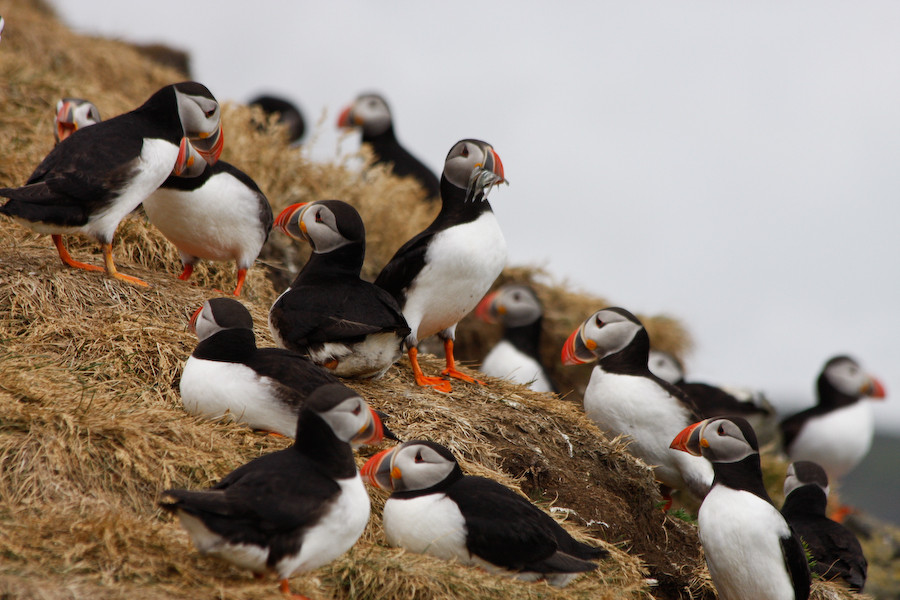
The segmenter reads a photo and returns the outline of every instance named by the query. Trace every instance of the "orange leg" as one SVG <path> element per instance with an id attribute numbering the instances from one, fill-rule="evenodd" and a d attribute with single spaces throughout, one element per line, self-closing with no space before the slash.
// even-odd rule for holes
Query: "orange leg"
<path id="1" fill-rule="evenodd" d="M 150 286 L 142 280 L 135 277 L 129 276 L 118 272 L 115 266 L 112 254 L 112 246 L 108 242 L 101 245 L 104 256 L 107 274 L 112 277 L 126 282 L 146 287 Z"/>
<path id="2" fill-rule="evenodd" d="M 61 235 L 57 234 L 52 234 L 51 237 L 58 251 L 60 257 L 64 264 L 75 268 L 93 271 L 104 271 L 103 267 L 80 262 L 73 259 L 66 248 Z"/>
<path id="3" fill-rule="evenodd" d="M 193 264 L 185 264 L 182 273 L 178 277 L 178 279 L 185 281 L 189 279 L 193 271 Z"/>
<path id="4" fill-rule="evenodd" d="M 450 382 L 438 377 L 428 377 L 424 375 L 418 363 L 417 356 L 418 352 L 416 347 L 411 347 L 408 351 L 408 355 L 411 363 L 416 382 L 419 386 L 429 386 L 438 391 L 448 393 L 451 391 L 452 387 Z"/>
<path id="5" fill-rule="evenodd" d="M 448 338 L 444 342 L 446 361 L 446 368 L 442 371 L 442 375 L 446 375 L 455 378 L 472 383 L 484 385 L 481 381 L 475 379 L 455 369 L 455 360 L 453 354 L 453 340 Z"/>
<path id="6" fill-rule="evenodd" d="M 240 296 L 241 291 L 245 281 L 247 272 L 247 269 L 238 269 L 237 274 L 237 284 L 232 295 L 236 296 Z"/>
<path id="7" fill-rule="evenodd" d="M 285 597 L 292 600 L 311 600 L 305 596 L 300 594 L 296 594 L 292 593 L 290 589 L 289 582 L 287 579 L 282 579 L 280 583 L 280 590 Z"/>

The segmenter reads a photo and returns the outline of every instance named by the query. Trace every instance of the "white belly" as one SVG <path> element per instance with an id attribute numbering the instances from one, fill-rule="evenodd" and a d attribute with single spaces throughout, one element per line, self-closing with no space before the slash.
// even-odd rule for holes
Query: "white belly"
<path id="1" fill-rule="evenodd" d="M 493 212 L 488 211 L 472 222 L 450 228 L 434 236 L 425 256 L 426 263 L 408 292 L 403 312 L 417 342 L 453 326 L 475 307 L 502 271 L 507 257 L 506 243 Z"/>
<path id="2" fill-rule="evenodd" d="M 865 399 L 853 404 L 808 421 L 795 439 L 791 447 L 790 457 L 792 461 L 804 460 L 816 462 L 823 467 L 832 483 L 852 470 L 868 453 L 872 442 L 874 426 L 874 418 L 871 404 Z"/>
<path id="3" fill-rule="evenodd" d="M 487 375 L 508 380 L 525 385 L 538 392 L 549 392 L 553 390 L 551 383 L 547 378 L 541 365 L 534 359 L 515 348 L 512 344 L 505 340 L 501 340 L 485 357 L 480 370 Z"/>
<path id="4" fill-rule="evenodd" d="M 180 384 L 180 393 L 185 410 L 191 414 L 214 420 L 229 419 L 246 424 L 252 428 L 275 432 L 290 438 L 295 436 L 298 407 L 292 407 L 277 399 L 275 395 L 276 384 L 267 378 L 261 378 L 250 368 L 239 364 L 199 359 L 192 356 L 188 358 L 182 373 Z"/>
<path id="5" fill-rule="evenodd" d="M 446 560 L 457 560 L 463 564 L 473 564 L 473 558 L 466 547 L 466 530 L 465 521 L 456 504 L 445 495 L 437 493 L 409 499 L 399 499 L 391 498 L 386 501 L 383 513 L 383 526 L 386 539 L 391 546 L 401 547 L 411 552 L 430 555 Z"/>
<path id="6" fill-rule="evenodd" d="M 721 600 L 794 600 L 794 594 L 792 581 L 785 567 L 780 538 L 788 535 L 788 526 L 773 506 L 751 493 L 738 491 L 717 484 L 705 498 L 698 514 L 699 536 L 704 549 L 710 573 Z"/>
<path id="7" fill-rule="evenodd" d="M 210 178 L 202 187 L 189 191 L 166 189 L 158 189 L 144 201 L 144 207 L 149 219 L 178 249 L 185 264 L 193 263 L 196 258 L 220 261 L 236 260 L 239 268 L 250 268 L 267 237 L 259 221 L 259 196 L 229 173 L 218 173 Z"/>
<path id="8" fill-rule="evenodd" d="M 691 420 L 688 411 L 653 381 L 643 377 L 604 373 L 599 367 L 595 367 L 584 395 L 585 413 L 602 429 L 613 435 L 628 435 L 632 441 L 628 447 L 628 451 L 653 467 L 656 478 L 665 485 L 678 489 L 688 489 L 696 496 L 702 498 L 712 483 L 713 475 L 712 465 L 705 459 L 669 447 L 672 441 Z"/>

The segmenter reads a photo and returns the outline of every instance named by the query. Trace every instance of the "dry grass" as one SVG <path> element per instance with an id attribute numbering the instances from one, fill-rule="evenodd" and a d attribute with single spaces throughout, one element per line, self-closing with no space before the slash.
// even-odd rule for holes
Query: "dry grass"
<path id="1" fill-rule="evenodd" d="M 62 266 L 47 236 L 35 235 L 5 219 L 0 222 L 0 574 L 0 597 L 45 599 L 192 598 L 275 598 L 275 581 L 257 582 L 247 573 L 195 552 L 182 529 L 156 506 L 160 492 L 169 487 L 201 488 L 256 456 L 284 447 L 288 443 L 233 424 L 212 424 L 189 417 L 181 409 L 177 388 L 181 367 L 196 342 L 185 326 L 188 317 L 205 299 L 233 286 L 233 264 L 201 265 L 190 284 L 173 278 L 181 269 L 176 251 L 139 213 L 120 226 L 115 251 L 120 268 L 151 283 L 147 290 Z M 373 519 L 359 544 L 332 565 L 294 579 L 292 586 L 313 597 L 426 599 L 475 598 L 713 598 L 693 526 L 663 515 L 656 506 L 660 499 L 648 467 L 629 456 L 621 440 L 606 440 L 575 403 L 492 379 L 486 388 L 458 383 L 450 396 L 415 387 L 404 360 L 378 382 L 350 382 L 375 406 L 390 414 L 389 426 L 404 438 L 427 437 L 451 447 L 467 472 L 491 477 L 519 489 L 559 517 L 576 536 L 606 545 L 613 556 L 564 590 L 520 582 L 384 546 L 379 517 L 384 498 L 373 492 Z M 183 78 L 178 72 L 154 63 L 124 43 L 74 35 L 42 3 L 31 0 L 0 0 L 0 13 L 8 20 L 0 52 L 0 186 L 21 184 L 52 145 L 52 110 L 59 96 L 92 98 L 106 118 L 131 109 L 161 86 Z M 365 273 L 372 278 L 400 244 L 430 221 L 434 211 L 421 203 L 422 192 L 410 180 L 398 180 L 380 167 L 351 172 L 341 164 L 314 164 L 284 145 L 283 132 L 274 126 L 260 132 L 252 123 L 262 117 L 243 106 L 225 105 L 225 157 L 258 181 L 276 212 L 293 202 L 340 197 L 356 206 L 367 223 L 369 247 Z M 531 269 L 510 269 L 504 278 L 535 282 L 547 307 L 547 354 L 553 365 L 562 341 L 582 319 L 608 302 L 573 292 Z M 272 345 L 265 327 L 267 309 L 277 292 L 261 267 L 251 270 L 242 298 L 255 318 L 260 345 Z M 644 318 L 656 344 L 678 354 L 689 346 L 687 333 L 671 318 Z M 294 271 L 308 251 L 274 233 L 265 251 L 265 263 Z M 459 350 L 475 360 L 495 330 L 492 326 L 463 323 Z M 100 263 L 95 243 L 72 239 L 71 248 L 79 259 Z M 577 390 L 586 371 L 572 370 L 571 387 Z M 423 367 L 436 372 L 440 361 L 426 355 Z"/>

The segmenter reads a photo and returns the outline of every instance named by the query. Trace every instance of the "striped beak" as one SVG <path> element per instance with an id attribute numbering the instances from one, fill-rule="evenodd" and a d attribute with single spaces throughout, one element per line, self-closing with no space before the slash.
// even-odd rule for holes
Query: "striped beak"
<path id="1" fill-rule="evenodd" d="M 179 152 L 172 172 L 175 176 L 188 178 L 200 176 L 207 167 L 207 162 L 194 146 L 189 138 L 183 137 L 179 147 Z"/>
<path id="2" fill-rule="evenodd" d="M 674 438 L 670 445 L 670 448 L 686 452 L 695 456 L 702 456 L 702 447 L 708 446 L 708 442 L 701 436 L 709 419 L 692 424 L 685 428 Z"/>
<path id="3" fill-rule="evenodd" d="M 498 154 L 490 147 L 489 160 L 485 167 L 493 172 L 499 179 L 493 184 L 496 185 L 503 183 L 509 183 L 506 179 L 502 162 Z"/>
<path id="4" fill-rule="evenodd" d="M 475 309 L 475 314 L 477 318 L 488 323 L 497 323 L 497 319 L 498 315 L 502 315 L 505 309 L 502 305 L 498 306 L 497 303 L 498 292 L 495 291 L 485 296 Z"/>
<path id="5" fill-rule="evenodd" d="M 384 437 L 383 426 L 378 416 L 373 409 L 369 408 L 369 418 L 366 423 L 350 441 L 351 445 L 355 447 L 380 443 Z"/>
<path id="6" fill-rule="evenodd" d="M 278 216 L 275 220 L 274 226 L 290 237 L 298 240 L 310 242 L 305 226 L 302 220 L 303 215 L 312 203 L 298 203 L 285 208 Z"/>
<path id="7" fill-rule="evenodd" d="M 78 125 L 76 121 L 74 111 L 76 106 L 73 102 L 65 100 L 61 100 L 58 105 L 58 111 L 56 117 L 56 129 L 55 133 L 57 143 L 62 141 L 68 137 L 78 129 Z"/>
<path id="8" fill-rule="evenodd" d="M 190 331 L 196 335 L 196 326 L 199 316 L 203 309 L 203 305 L 202 305 L 194 312 L 189 321 L 189 327 Z"/>
<path id="9" fill-rule="evenodd" d="M 368 460 L 363 466 L 360 472 L 363 481 L 374 487 L 387 491 L 393 491 L 392 466 L 391 466 L 393 454 L 397 447 L 394 447 L 380 452 Z"/>
<path id="10" fill-rule="evenodd" d="M 352 106 L 347 106 L 340 114 L 338 120 L 337 125 L 342 128 L 353 127 L 357 125 L 352 117 Z"/>
<path id="11" fill-rule="evenodd" d="M 571 334 L 563 346 L 561 356 L 562 363 L 565 365 L 572 365 L 583 364 L 595 361 L 598 358 L 593 351 L 596 347 L 596 343 L 592 340 L 584 338 L 584 322 L 582 325 Z"/>
<path id="12" fill-rule="evenodd" d="M 224 137 L 221 123 L 220 123 L 212 133 L 206 133 L 202 132 L 195 137 L 190 138 L 191 145 L 207 164 L 211 166 L 215 164 L 219 159 L 224 147 Z"/>
<path id="13" fill-rule="evenodd" d="M 882 383 L 877 379 L 873 377 L 870 377 L 867 383 L 861 391 L 862 395 L 871 398 L 881 400 L 886 399 L 886 390 Z"/>

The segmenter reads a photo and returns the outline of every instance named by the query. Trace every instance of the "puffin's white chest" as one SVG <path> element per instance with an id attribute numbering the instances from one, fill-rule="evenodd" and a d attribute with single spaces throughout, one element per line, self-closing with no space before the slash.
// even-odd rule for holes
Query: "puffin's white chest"
<path id="1" fill-rule="evenodd" d="M 553 390 L 552 386 L 540 364 L 533 358 L 520 351 L 508 341 L 502 339 L 485 357 L 480 370 L 487 375 L 505 379 L 525 385 L 538 392 L 548 392 Z"/>
<path id="2" fill-rule="evenodd" d="M 149 219 L 180 251 L 183 259 L 196 257 L 212 260 L 237 260 L 239 268 L 250 268 L 266 238 L 259 216 L 260 199 L 256 192 L 245 185 L 229 173 L 216 173 L 202 186 L 194 190 L 158 189 L 144 201 L 144 207 Z"/>
<path id="3" fill-rule="evenodd" d="M 721 600 L 794 600 L 793 584 L 786 568 L 780 539 L 789 535 L 788 526 L 775 507 L 749 492 L 739 491 L 716 484 L 705 498 L 698 514 L 699 536 L 704 549 L 710 573 Z"/>
<path id="4" fill-rule="evenodd" d="M 185 364 L 180 383 L 180 393 L 185 410 L 189 413 L 211 419 L 220 419 L 227 415 L 235 421 L 245 423 L 253 428 L 271 431 L 293 438 L 296 431 L 297 407 L 292 407 L 279 399 L 276 393 L 276 384 L 269 379 L 260 377 L 255 371 L 241 364 L 200 359 L 190 356 Z"/>
<path id="5" fill-rule="evenodd" d="M 460 512 L 457 504 L 443 494 L 430 494 L 425 496 L 407 499 L 399 499 L 391 498 L 386 501 L 383 513 L 383 524 L 385 536 L 390 545 L 403 548 L 412 552 L 431 555 L 446 560 L 456 559 L 463 564 L 472 564 L 472 557 L 466 547 L 467 530 L 464 518 Z"/>
<path id="6" fill-rule="evenodd" d="M 505 266 L 507 253 L 505 240 L 493 212 L 487 211 L 472 222 L 451 227 L 434 236 L 426 252 L 425 265 L 408 291 L 403 313 L 416 339 L 420 341 L 454 325 L 476 306 Z"/>
<path id="7" fill-rule="evenodd" d="M 831 481 L 837 480 L 854 468 L 868 453 L 873 439 L 874 419 L 871 404 L 866 400 L 861 400 L 853 404 L 808 420 L 792 444 L 790 450 L 790 457 L 792 461 L 804 460 L 816 462 L 825 469 Z"/>
<path id="8" fill-rule="evenodd" d="M 626 434 L 633 439 L 627 450 L 655 468 L 656 479 L 669 486 L 678 489 L 688 488 L 694 495 L 702 498 L 711 485 L 713 477 L 712 465 L 706 459 L 671 449 L 669 445 L 682 429 L 690 424 L 689 413 L 678 401 L 654 381 L 645 377 L 606 373 L 599 366 L 594 368 L 590 381 L 584 395 L 585 413 L 602 429 L 614 435 Z"/>

